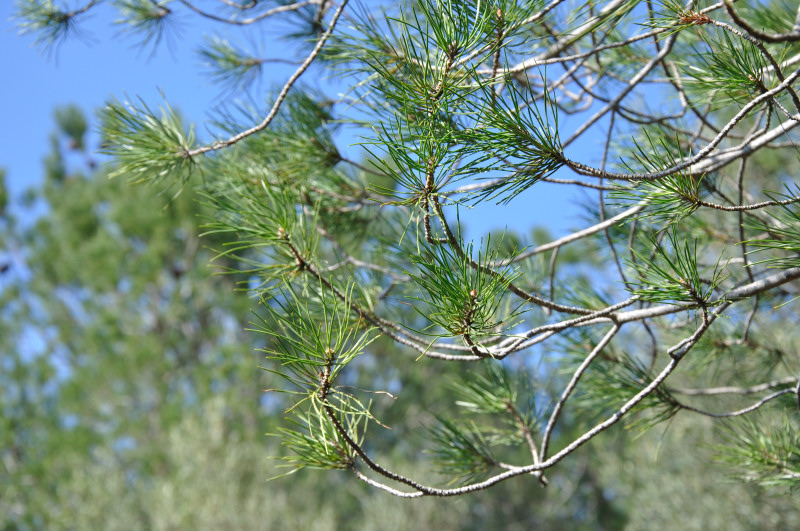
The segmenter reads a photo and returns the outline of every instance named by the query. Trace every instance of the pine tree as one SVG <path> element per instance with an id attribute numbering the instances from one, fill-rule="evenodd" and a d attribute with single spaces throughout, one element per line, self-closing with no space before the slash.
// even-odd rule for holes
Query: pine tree
<path id="1" fill-rule="evenodd" d="M 166 103 L 159 110 L 141 101 L 110 101 L 101 112 L 105 151 L 114 158 L 115 174 L 164 186 L 199 188 L 214 212 L 205 233 L 236 241 L 219 247 L 218 260 L 239 262 L 235 273 L 257 298 L 255 331 L 265 339 L 266 369 L 285 380 L 277 391 L 292 401 L 282 438 L 289 467 L 344 470 L 371 486 L 402 497 L 449 497 L 487 489 L 521 475 L 544 485 L 592 440 L 621 425 L 646 429 L 690 415 L 716 419 L 711 436 L 729 473 L 761 484 L 789 488 L 800 484 L 799 393 L 796 320 L 800 216 L 794 127 L 800 122 L 797 7 L 781 1 L 751 4 L 614 1 L 598 5 L 490 0 L 419 0 L 394 9 L 329 2 L 265 4 L 229 2 L 213 12 L 189 1 L 175 2 L 117 1 L 123 21 L 156 43 L 179 7 L 238 26 L 293 16 L 308 53 L 263 111 L 224 113 L 212 138 L 199 139 Z M 380 437 L 386 424 L 374 408 L 387 389 L 357 386 L 358 360 L 375 351 L 378 339 L 392 341 L 420 363 L 456 366 L 451 408 L 439 415 L 429 431 L 433 462 L 446 477 L 410 475 L 384 463 L 396 439 Z M 528 219 L 508 219 L 506 236 L 465 237 L 473 206 L 486 203 L 517 204 L 557 187 L 582 190 L 586 224 L 569 234 L 537 243 Z M 98 2 L 70 11 L 39 0 L 18 2 L 23 24 L 45 45 L 57 44 Z M 211 39 L 201 52 L 227 89 L 247 87 L 267 61 L 220 39 Z M 336 100 L 301 85 L 313 62 L 350 81 L 350 89 Z M 364 160 L 352 160 L 340 146 L 342 130 L 363 136 Z"/>

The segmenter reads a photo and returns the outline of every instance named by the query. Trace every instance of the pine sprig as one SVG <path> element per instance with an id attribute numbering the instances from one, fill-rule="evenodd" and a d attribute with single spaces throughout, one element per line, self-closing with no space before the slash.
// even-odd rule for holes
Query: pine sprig
<path id="1" fill-rule="evenodd" d="M 511 370 L 502 364 L 488 361 L 482 363 L 486 373 L 477 372 L 453 384 L 453 389 L 458 398 L 455 404 L 471 415 L 485 415 L 489 418 L 502 421 L 505 427 L 501 432 L 502 436 L 500 440 L 508 444 L 519 441 L 522 429 L 533 433 L 538 429 L 541 415 L 534 398 L 537 393 L 532 384 L 532 376 L 524 369 Z"/>
<path id="2" fill-rule="evenodd" d="M 314 290 L 301 296 L 291 284 L 286 283 L 273 293 L 271 299 L 262 299 L 262 306 L 267 310 L 267 316 L 261 318 L 253 330 L 271 338 L 270 347 L 263 350 L 277 368 L 265 368 L 269 372 L 278 375 L 311 395 L 323 391 L 326 395 L 334 386 L 342 370 L 366 348 L 376 337 L 371 330 L 360 332 L 361 323 L 351 321 L 349 303 L 352 292 L 352 283 L 346 291 L 347 298 L 343 301 L 330 295 L 322 286 L 308 286 L 306 290 Z"/>
<path id="3" fill-rule="evenodd" d="M 397 119 L 391 124 L 383 124 L 379 140 L 363 145 L 371 156 L 374 167 L 394 181 L 392 187 L 375 187 L 376 192 L 395 199 L 392 203 L 396 205 L 413 206 L 421 212 L 430 213 L 432 197 L 438 194 L 446 180 L 459 170 L 460 155 L 449 146 L 447 140 L 450 135 L 446 132 L 449 127 L 443 123 L 441 128 L 435 126 L 428 128 L 414 124 L 410 125 L 401 119 Z M 381 153 L 373 148 L 378 147 Z"/>
<path id="4" fill-rule="evenodd" d="M 497 461 L 492 451 L 491 445 L 486 439 L 481 429 L 476 426 L 474 422 L 457 423 L 444 418 L 438 418 L 438 426 L 433 429 L 431 434 L 435 446 L 432 451 L 434 464 L 441 473 L 451 476 L 450 484 L 461 483 L 471 483 L 483 479 L 497 465 Z"/>
<path id="5" fill-rule="evenodd" d="M 704 307 L 723 303 L 722 299 L 712 300 L 713 292 L 727 277 L 719 258 L 709 280 L 701 279 L 697 262 L 697 241 L 692 245 L 687 241 L 682 241 L 673 230 L 666 233 L 668 245 L 659 242 L 655 236 L 650 236 L 648 242 L 656 252 L 654 257 L 639 251 L 633 250 L 637 262 L 627 261 L 637 273 L 639 280 L 629 282 L 634 287 L 630 292 L 640 299 L 652 302 L 670 302 L 676 304 L 689 304 Z"/>
<path id="6" fill-rule="evenodd" d="M 664 30 L 659 36 L 659 38 L 665 38 L 673 34 L 687 29 L 694 26 L 702 26 L 711 22 L 711 20 L 709 16 L 701 12 L 687 8 L 685 3 L 674 0 L 661 0 L 654 3 L 655 7 L 650 17 L 643 25 L 651 28 Z"/>
<path id="7" fill-rule="evenodd" d="M 349 302 L 353 292 L 352 284 L 344 290 L 345 300 L 331 296 L 322 285 L 307 285 L 301 295 L 286 281 L 281 288 L 273 292 L 269 300 L 262 298 L 262 305 L 267 312 L 251 329 L 270 338 L 269 347 L 262 349 L 271 364 L 263 369 L 286 381 L 293 388 L 274 390 L 295 397 L 287 412 L 292 426 L 278 429 L 284 444 L 291 450 L 291 454 L 282 458 L 292 467 L 337 469 L 353 467 L 356 453 L 331 419 L 332 414 L 351 438 L 360 444 L 364 437 L 368 421 L 375 420 L 369 410 L 369 404 L 365 404 L 352 393 L 337 385 L 339 379 L 346 366 L 365 351 L 366 347 L 377 337 L 370 328 L 364 332 L 362 324 L 351 320 Z"/>
<path id="8" fill-rule="evenodd" d="M 87 11 L 95 4 L 96 0 L 89 0 L 87 4 L 78 10 L 66 10 L 63 6 L 59 6 L 52 0 L 16 0 L 16 8 L 15 15 L 20 21 L 18 25 L 22 33 L 36 33 L 35 44 L 49 52 L 68 38 L 80 34 L 76 22 L 77 17 Z"/>
<path id="9" fill-rule="evenodd" d="M 755 221 L 751 221 L 747 224 L 751 229 L 768 234 L 767 238 L 752 239 L 745 242 L 749 247 L 754 248 L 754 252 L 772 251 L 772 255 L 765 259 L 760 260 L 756 263 L 784 269 L 792 267 L 800 267 L 800 208 L 794 205 L 781 205 L 779 210 L 768 213 L 774 221 L 767 223 Z M 764 192 L 773 201 L 794 200 L 800 193 L 800 187 L 796 187 L 794 194 L 783 194 Z"/>
<path id="10" fill-rule="evenodd" d="M 282 427 L 277 429 L 276 435 L 280 437 L 282 443 L 290 452 L 290 454 L 277 458 L 285 462 L 285 466 L 292 468 L 291 473 L 305 468 L 331 470 L 338 470 L 351 468 L 355 462 L 356 454 L 348 445 L 346 441 L 331 423 L 316 424 L 319 417 L 310 415 L 302 416 L 298 414 L 289 418 L 289 423 L 294 427 Z M 346 422 L 349 433 L 357 433 L 353 422 Z M 363 434 L 358 440 L 363 440 Z"/>
<path id="11" fill-rule="evenodd" d="M 800 487 L 800 428 L 796 420 L 796 412 L 792 414 L 783 413 L 776 418 L 764 418 L 764 414 L 757 418 L 747 418 L 727 423 L 721 427 L 725 445 L 717 447 L 717 459 L 732 469 L 730 474 L 745 480 L 754 482 L 766 487 L 781 487 L 795 489 Z"/>
<path id="12" fill-rule="evenodd" d="M 425 333 L 438 337 L 463 337 L 467 343 L 478 342 L 483 338 L 501 333 L 515 325 L 514 318 L 520 314 L 517 308 L 504 317 L 498 314 L 507 287 L 519 275 L 512 268 L 505 268 L 493 276 L 482 269 L 495 260 L 496 253 L 491 246 L 491 240 L 487 239 L 486 247 L 477 251 L 477 257 L 473 257 L 473 243 L 466 244 L 462 255 L 457 254 L 449 245 L 437 245 L 412 258 L 419 271 L 407 273 L 420 288 L 421 296 L 411 297 L 424 303 L 428 309 L 414 308 L 433 324 Z M 479 264 L 479 268 L 472 268 L 473 259 Z"/>
<path id="13" fill-rule="evenodd" d="M 732 103 L 743 104 L 772 88 L 768 65 L 764 57 L 755 45 L 745 39 L 734 39 L 728 31 L 717 30 L 721 34 L 716 38 L 710 33 L 704 32 L 702 36 L 705 43 L 705 50 L 694 49 L 694 55 L 697 59 L 697 64 L 683 64 L 683 71 L 688 77 L 687 88 L 694 94 L 710 95 L 715 94 L 713 98 L 703 102 L 719 108 Z"/>
<path id="14" fill-rule="evenodd" d="M 314 218 L 310 219 L 295 209 L 297 197 L 291 189 L 271 185 L 268 177 L 254 169 L 249 173 L 231 176 L 227 182 L 210 185 L 204 195 L 217 211 L 216 219 L 206 224 L 207 234 L 236 234 L 238 239 L 218 251 L 217 259 L 224 257 L 233 258 L 248 267 L 248 272 L 258 276 L 259 284 L 248 286 L 251 291 L 267 291 L 275 284 L 300 274 L 307 263 L 314 263 L 320 235 L 313 228 Z"/>
<path id="15" fill-rule="evenodd" d="M 488 173 L 495 179 L 497 174 L 506 175 L 493 184 L 474 194 L 474 202 L 500 197 L 499 203 L 507 203 L 542 179 L 548 177 L 564 165 L 564 156 L 558 131 L 558 118 L 555 106 L 546 94 L 539 103 L 527 101 L 535 96 L 531 93 L 525 94 L 509 79 L 510 86 L 503 97 L 493 96 L 494 85 L 485 84 L 482 88 L 484 107 L 476 111 L 480 117 L 477 125 L 460 133 L 459 140 L 463 146 L 462 155 L 473 163 L 460 171 L 461 175 Z"/>
<path id="16" fill-rule="evenodd" d="M 169 0 L 164 1 L 142 0 L 115 0 L 114 3 L 119 12 L 119 17 L 115 23 L 123 27 L 123 31 L 128 32 L 139 37 L 139 46 L 143 48 L 151 46 L 153 53 L 163 39 L 169 35 L 169 31 L 174 30 L 174 19 L 172 10 L 167 6 Z"/>
<path id="17" fill-rule="evenodd" d="M 413 32 L 431 35 L 439 49 L 447 51 L 456 50 L 461 56 L 470 54 L 474 50 L 487 42 L 487 35 L 490 35 L 495 23 L 495 12 L 491 2 L 446 0 L 442 1 L 430 0 L 421 0 L 418 4 L 411 17 L 406 17 L 401 22 L 411 26 Z M 420 13 L 424 19 L 425 23 L 421 24 Z"/>
<path id="18" fill-rule="evenodd" d="M 641 218 L 649 218 L 654 225 L 666 228 L 674 225 L 693 214 L 699 206 L 703 192 L 709 187 L 705 185 L 712 179 L 707 175 L 696 175 L 687 170 L 683 170 L 659 179 L 637 183 L 631 186 L 621 186 L 611 192 L 610 198 L 624 200 L 627 204 L 644 202 L 649 207 L 642 213 Z M 677 135 L 671 135 L 659 127 L 654 133 L 649 129 L 643 129 L 643 139 L 633 139 L 634 149 L 632 153 L 632 160 L 624 162 L 629 171 L 659 172 L 672 168 L 692 155 Z"/>
<path id="19" fill-rule="evenodd" d="M 501 364 L 487 360 L 480 364 L 481 371 L 476 371 L 468 377 L 453 383 L 451 387 L 456 396 L 456 403 L 468 417 L 459 421 L 437 416 L 438 424 L 432 431 L 435 446 L 433 450 L 434 462 L 442 473 L 453 476 L 450 483 L 478 481 L 494 468 L 501 465 L 497 456 L 500 450 L 512 448 L 521 443 L 533 446 L 533 437 L 540 423 L 540 416 L 533 398 L 535 394 L 527 370 L 512 371 Z M 536 452 L 535 444 L 530 450 Z"/>
<path id="20" fill-rule="evenodd" d="M 207 37 L 198 54 L 203 61 L 213 82 L 221 85 L 231 92 L 246 89 L 258 81 L 262 74 L 262 68 L 265 60 L 257 56 L 231 44 L 228 40 L 217 37 Z"/>
<path id="21" fill-rule="evenodd" d="M 167 103 L 159 109 L 160 117 L 140 99 L 138 105 L 130 102 L 121 102 L 115 99 L 106 104 L 99 112 L 103 142 L 102 152 L 115 158 L 118 164 L 111 176 L 124 175 L 132 182 L 139 183 L 165 180 L 182 183 L 188 180 L 197 167 L 197 162 L 187 154 L 196 143 L 192 126 L 187 133 L 179 117 Z"/>

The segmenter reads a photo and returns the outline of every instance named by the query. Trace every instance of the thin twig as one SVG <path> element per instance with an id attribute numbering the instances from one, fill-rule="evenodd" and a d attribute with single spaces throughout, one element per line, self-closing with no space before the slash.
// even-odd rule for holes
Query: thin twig
<path id="1" fill-rule="evenodd" d="M 282 88 L 268 114 L 260 124 L 239 133 L 226 140 L 219 140 L 210 145 L 200 147 L 187 151 L 185 156 L 189 158 L 227 147 L 267 128 L 278 113 L 281 105 L 293 86 L 314 61 L 324 46 L 334 29 L 338 20 L 349 0 L 343 0 L 335 12 L 327 30 L 320 38 L 311 52 Z"/>

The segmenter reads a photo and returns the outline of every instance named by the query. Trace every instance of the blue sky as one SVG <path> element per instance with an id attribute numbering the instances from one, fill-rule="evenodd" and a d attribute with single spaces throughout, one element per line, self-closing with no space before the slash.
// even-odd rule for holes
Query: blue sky
<path id="1" fill-rule="evenodd" d="M 192 121 L 202 121 L 206 111 L 215 105 L 219 91 L 203 74 L 193 48 L 185 45 L 185 41 L 198 42 L 200 36 L 212 29 L 210 25 L 191 17 L 184 17 L 181 26 L 184 39 L 177 39 L 169 49 L 163 42 L 154 55 L 138 49 L 136 36 L 123 34 L 112 25 L 115 15 L 110 6 L 101 6 L 80 22 L 81 36 L 68 39 L 50 56 L 33 46 L 34 37 L 31 33 L 20 36 L 13 20 L 13 1 L 3 0 L 0 4 L 0 44 L 5 81 L 0 86 L 4 127 L 0 128 L 0 164 L 8 170 L 13 192 L 40 181 L 42 174 L 41 160 L 48 151 L 47 135 L 54 129 L 53 111 L 58 105 L 77 104 L 89 115 L 112 96 L 119 98 L 140 96 L 151 105 L 162 102 L 159 89 L 163 90 L 169 101 Z"/>
<path id="2" fill-rule="evenodd" d="M 109 98 L 142 97 L 151 107 L 162 103 L 162 89 L 170 104 L 196 125 L 197 133 L 208 138 L 203 122 L 212 116 L 211 109 L 223 102 L 219 89 L 206 76 L 195 50 L 204 35 L 231 29 L 185 14 L 179 17 L 178 33 L 172 41 L 163 42 L 154 53 L 140 48 L 136 36 L 123 33 L 114 25 L 115 11 L 110 5 L 102 5 L 80 20 L 78 37 L 69 38 L 49 55 L 33 45 L 36 36 L 29 34 L 20 35 L 12 19 L 14 1 L 0 1 L 0 46 L 5 82 L 0 83 L 3 126 L 0 130 L 0 165 L 8 171 L 7 183 L 14 198 L 23 190 L 42 181 L 42 160 L 49 150 L 48 136 L 54 127 L 53 111 L 57 106 L 75 103 L 90 115 Z M 470 224 L 472 238 L 489 229 L 502 229 L 505 225 L 527 227 L 535 223 L 548 225 L 555 236 L 583 224 L 578 220 L 572 193 L 563 187 L 540 183 L 505 207 L 485 204 L 476 212 L 462 212 L 460 216 Z M 288 78 L 294 67 L 283 65 L 268 65 L 262 86 L 266 90 Z M 255 29 L 234 28 L 231 37 L 234 42 L 260 41 Z M 267 56 L 286 58 L 285 43 L 273 41 L 263 46 Z M 89 149 L 97 149 L 97 135 L 89 137 Z M 311 72 L 303 81 L 310 82 L 320 77 Z"/>

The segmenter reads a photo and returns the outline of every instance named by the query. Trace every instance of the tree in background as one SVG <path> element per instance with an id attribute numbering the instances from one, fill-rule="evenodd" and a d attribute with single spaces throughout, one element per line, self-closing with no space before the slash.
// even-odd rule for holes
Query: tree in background
<path id="1" fill-rule="evenodd" d="M 264 338 L 269 370 L 284 379 L 290 423 L 281 432 L 289 466 L 347 470 L 366 484 L 402 497 L 449 497 L 494 487 L 521 475 L 543 485 L 592 449 L 581 449 L 618 424 L 642 428 L 686 422 L 706 428 L 729 472 L 765 485 L 792 487 L 800 482 L 796 308 L 800 217 L 793 129 L 799 122 L 796 7 L 776 1 L 765 5 L 642 3 L 631 0 L 579 6 L 540 2 L 419 1 L 394 11 L 325 2 L 287 4 L 271 8 L 260 3 L 227 3 L 213 13 L 187 1 L 179 5 L 234 26 L 295 16 L 314 47 L 263 112 L 232 110 L 222 115 L 215 138 L 201 143 L 166 104 L 159 113 L 141 102 L 110 102 L 102 112 L 105 151 L 115 157 L 116 175 L 201 189 L 216 217 L 206 231 L 219 240 L 219 260 L 241 263 L 234 272 L 258 298 L 256 330 Z M 389 448 L 403 449 L 403 437 L 386 436 L 387 417 L 379 413 L 385 390 L 414 401 L 393 379 L 366 385 L 357 378 L 360 360 L 385 361 L 376 348 L 378 338 L 391 341 L 420 363 L 441 365 L 461 377 L 429 433 L 433 460 L 446 479 L 406 472 L 414 467 L 395 463 Z M 509 234 L 468 241 L 462 229 L 473 205 L 487 202 L 518 203 L 551 185 L 584 190 L 585 227 L 550 241 L 536 241 L 526 219 L 508 219 Z M 234 88 L 248 84 L 268 59 L 249 55 L 222 39 L 211 39 L 202 52 L 217 78 Z M 18 3 L 24 26 L 48 43 L 60 39 L 96 2 L 70 12 L 49 3 L 27 0 Z M 124 21 L 157 41 L 175 13 L 166 3 L 118 2 Z M 301 87 L 297 81 L 315 60 L 352 76 L 351 90 L 335 101 Z M 345 127 L 365 135 L 366 161 L 351 160 L 336 143 Z M 717 419 L 712 430 L 693 416 Z"/>
<path id="2" fill-rule="evenodd" d="M 78 155 L 84 151 L 85 118 L 76 107 L 67 107 L 56 112 L 60 133 L 52 135 L 52 151 L 45 161 L 46 180 L 41 190 L 32 190 L 27 202 L 44 202 L 48 212 L 31 223 L 21 223 L 10 214 L 3 217 L 4 275 L 2 281 L 2 363 L 0 402 L 3 412 L 2 455 L 7 475 L 3 474 L 2 512 L 5 524 L 24 524 L 36 528 L 78 524 L 83 510 L 101 511 L 101 506 L 79 503 L 93 497 L 83 489 L 108 488 L 116 481 L 134 488 L 137 478 L 162 475 L 171 465 L 168 442 L 179 425 L 209 406 L 210 392 L 222 403 L 248 404 L 227 419 L 220 413 L 219 423 L 234 423 L 242 433 L 263 432 L 258 415 L 261 394 L 252 370 L 252 343 L 247 343 L 241 332 L 247 322 L 249 299 L 234 290 L 233 276 L 212 279 L 206 266 L 211 254 L 200 245 L 196 220 L 202 212 L 191 194 L 178 198 L 165 210 L 151 189 L 129 187 L 122 181 L 108 180 L 106 172 L 92 171 L 92 160 Z M 130 517 L 130 512 L 108 506 L 105 512 Z"/>

